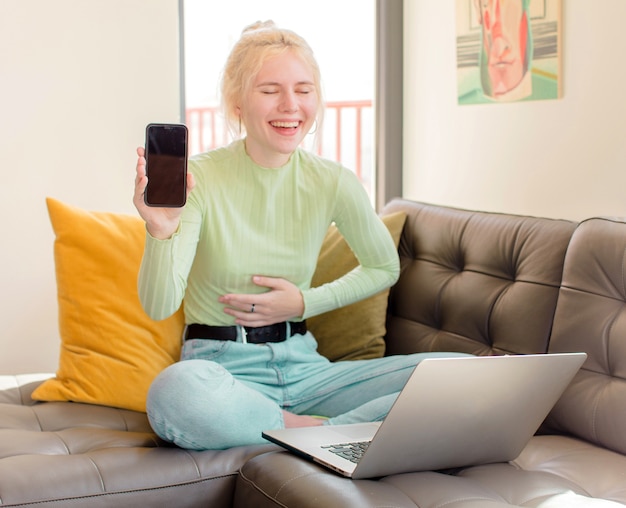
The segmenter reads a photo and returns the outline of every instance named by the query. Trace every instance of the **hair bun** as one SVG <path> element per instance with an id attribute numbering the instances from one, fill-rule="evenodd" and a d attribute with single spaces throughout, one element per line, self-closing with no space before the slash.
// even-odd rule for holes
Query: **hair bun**
<path id="1" fill-rule="evenodd" d="M 276 24 L 271 20 L 265 21 L 258 21 L 252 24 L 247 26 L 243 29 L 242 34 L 247 34 L 256 31 L 266 29 L 276 28 Z"/>

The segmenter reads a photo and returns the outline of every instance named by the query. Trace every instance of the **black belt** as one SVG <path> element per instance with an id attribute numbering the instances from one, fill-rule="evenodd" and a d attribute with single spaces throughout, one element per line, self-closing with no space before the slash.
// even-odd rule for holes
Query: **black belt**
<path id="1" fill-rule="evenodd" d="M 212 339 L 228 341 L 237 341 L 237 326 L 212 326 L 200 324 L 191 324 L 187 326 L 185 334 L 185 340 L 198 339 Z M 271 342 L 281 342 L 287 340 L 287 322 L 282 322 L 271 325 L 260 327 L 243 327 L 245 331 L 245 342 L 256 344 Z M 307 332 L 306 321 L 300 322 L 289 322 L 290 336 L 297 334 L 304 334 Z"/>

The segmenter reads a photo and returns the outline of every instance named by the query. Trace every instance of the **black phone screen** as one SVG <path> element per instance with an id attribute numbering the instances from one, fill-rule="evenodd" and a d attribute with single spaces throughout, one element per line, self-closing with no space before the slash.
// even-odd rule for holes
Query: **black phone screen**
<path id="1" fill-rule="evenodd" d="M 179 124 L 149 124 L 146 129 L 146 173 L 148 181 L 144 196 L 146 204 L 150 206 L 169 207 L 181 207 L 185 205 L 186 199 L 187 151 L 187 129 L 185 125 Z"/>

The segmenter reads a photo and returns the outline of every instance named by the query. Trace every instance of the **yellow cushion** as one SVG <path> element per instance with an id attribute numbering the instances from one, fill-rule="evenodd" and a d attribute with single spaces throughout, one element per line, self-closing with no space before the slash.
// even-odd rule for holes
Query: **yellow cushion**
<path id="1" fill-rule="evenodd" d="M 180 341 L 184 325 L 182 308 L 173 317 L 157 322 L 148 317 L 142 309 L 137 292 L 137 278 L 145 240 L 145 227 L 143 221 L 137 217 L 101 212 L 88 212 L 48 198 L 47 203 L 52 226 L 56 236 L 54 248 L 59 308 L 59 328 L 61 339 L 60 361 L 56 377 L 45 382 L 32 393 L 35 400 L 65 400 L 98 404 L 140 411 L 145 411 L 145 401 L 148 388 L 156 374 L 179 358 Z"/>
<path id="2" fill-rule="evenodd" d="M 145 400 L 149 386 L 158 373 L 179 358 L 184 319 L 182 308 L 173 316 L 163 321 L 154 321 L 143 312 L 137 293 L 137 278 L 145 241 L 145 229 L 143 221 L 137 217 L 104 212 L 90 212 L 47 198 L 50 219 L 56 236 L 54 249 L 59 306 L 59 329 L 61 337 L 60 363 L 55 378 L 47 380 L 34 391 L 33 399 L 45 401 L 71 401 L 98 404 L 145 412 Z M 384 354 L 385 319 L 388 290 L 368 299 L 309 320 L 309 325 L 320 345 L 320 352 L 332 359 L 372 358 Z M 358 262 L 335 227 L 331 227 L 324 242 L 313 281 L 315 286 L 336 278 L 352 269 Z M 404 213 L 396 213 L 383 218 L 397 245 L 405 219 Z"/>
<path id="3" fill-rule="evenodd" d="M 307 320 L 308 327 L 318 341 L 318 351 L 331 360 L 350 360 L 376 358 L 384 355 L 385 347 L 384 341 L 387 305 L 389 291 L 386 290 L 369 298 L 342 308 L 311 318 Z M 337 229 L 333 225 L 327 234 L 318 259 L 318 263 L 311 286 L 316 287 L 339 277 L 357 266 L 356 258 Z M 382 217 L 397 247 L 406 218 L 402 211 Z"/>

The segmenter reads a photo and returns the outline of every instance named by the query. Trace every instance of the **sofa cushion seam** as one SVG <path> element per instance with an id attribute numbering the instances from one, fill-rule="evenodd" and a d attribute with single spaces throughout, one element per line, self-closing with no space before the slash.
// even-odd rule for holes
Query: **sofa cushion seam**
<path id="1" fill-rule="evenodd" d="M 89 499 L 98 497 L 113 496 L 119 496 L 139 494 L 143 492 L 148 492 L 183 487 L 215 480 L 223 479 L 235 476 L 237 472 L 208 478 L 200 478 L 188 481 L 159 486 L 127 490 L 120 490 L 83 495 L 75 497 L 70 497 L 66 496 L 61 498 L 48 499 L 36 501 L 25 502 L 21 502 L 17 504 L 11 504 L 3 505 L 0 498 L 0 506 L 14 507 L 18 508 L 24 506 L 43 505 L 53 503 L 58 503 L 64 501 L 78 501 L 82 499 Z"/>

